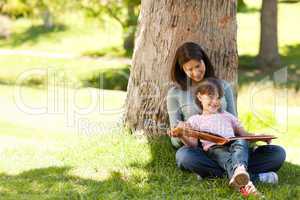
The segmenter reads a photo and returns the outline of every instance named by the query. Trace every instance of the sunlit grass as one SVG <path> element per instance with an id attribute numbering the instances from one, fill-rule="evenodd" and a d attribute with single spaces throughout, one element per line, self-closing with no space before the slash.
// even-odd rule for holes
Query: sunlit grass
<path id="1" fill-rule="evenodd" d="M 1 159 L 0 164 L 0 195 L 5 199 L 99 199 L 124 199 L 129 198 L 134 199 L 177 198 L 214 199 L 240 199 L 240 195 L 227 187 L 227 179 L 208 179 L 199 182 L 193 174 L 182 171 L 175 166 L 175 152 L 170 143 L 169 139 L 165 137 L 149 140 L 143 137 L 131 135 L 119 126 L 106 129 L 91 129 L 91 132 L 77 132 L 75 127 L 68 129 L 63 114 L 47 113 L 42 115 L 25 113 L 19 110 L 13 100 L 14 95 L 12 86 L 0 86 L 0 92 L 7 95 L 0 98 L 0 108 L 4 114 L 0 118 Z M 263 111 L 267 117 L 272 119 L 271 124 L 267 125 L 253 116 L 253 110 L 248 100 L 250 98 L 249 88 L 245 88 L 239 92 L 238 108 L 240 117 L 243 122 L 250 130 L 259 132 L 263 130 L 267 132 L 271 131 L 279 137 L 274 143 L 283 146 L 287 152 L 287 162 L 279 172 L 280 182 L 277 186 L 259 184 L 258 189 L 269 199 L 277 199 L 292 198 L 299 196 L 299 187 L 300 161 L 298 155 L 299 140 L 297 135 L 300 130 L 297 124 L 297 114 L 288 115 L 288 131 L 284 133 L 279 133 L 273 130 L 277 125 L 276 116 L 271 109 L 272 95 L 265 95 L 263 101 L 257 99 L 253 101 L 257 106 L 258 111 Z M 46 91 L 32 88 L 23 87 L 22 91 L 25 103 L 35 106 L 45 104 Z M 112 114 L 96 111 L 79 116 L 89 119 L 91 123 L 118 123 L 119 115 Z M 126 92 L 106 91 L 104 102 L 107 109 L 120 107 L 124 101 Z M 90 104 L 89 89 L 83 89 L 78 91 L 76 99 L 78 106 L 86 106 Z M 267 89 L 264 94 L 273 94 L 273 90 Z M 299 93 L 292 94 L 299 98 Z M 97 92 L 96 88 L 91 90 Z"/>
<path id="2" fill-rule="evenodd" d="M 120 46 L 122 43 L 122 28 L 117 22 L 108 18 L 101 23 L 99 19 L 93 18 L 85 18 L 83 12 L 78 11 L 66 12 L 62 15 L 58 16 L 56 22 L 66 27 L 62 30 L 58 29 L 54 29 L 45 33 L 42 29 L 37 28 L 42 25 L 42 21 L 38 19 L 34 20 L 28 19 L 19 19 L 13 23 L 13 36 L 8 40 L 0 40 L 0 48 L 35 50 L 38 51 L 45 51 L 51 53 L 71 53 L 79 55 L 88 50 L 97 50 L 113 46 Z"/>

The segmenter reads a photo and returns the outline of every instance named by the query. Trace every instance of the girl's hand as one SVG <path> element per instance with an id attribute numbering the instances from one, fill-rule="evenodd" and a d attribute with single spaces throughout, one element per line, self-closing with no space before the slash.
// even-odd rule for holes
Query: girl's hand
<path id="1" fill-rule="evenodd" d="M 272 139 L 267 139 L 265 140 L 264 140 L 267 144 L 271 144 Z"/>

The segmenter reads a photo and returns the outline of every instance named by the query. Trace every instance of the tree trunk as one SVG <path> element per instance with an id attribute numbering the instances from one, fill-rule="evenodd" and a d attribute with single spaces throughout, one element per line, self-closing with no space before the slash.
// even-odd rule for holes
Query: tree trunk
<path id="1" fill-rule="evenodd" d="M 275 67 L 279 67 L 280 65 L 280 59 L 278 50 L 277 17 L 277 0 L 263 0 L 262 2 L 261 17 L 261 26 L 260 45 L 258 59 L 258 63 L 260 67 L 267 69 L 271 69 Z"/>
<path id="2" fill-rule="evenodd" d="M 46 9 L 43 13 L 43 22 L 44 26 L 46 29 L 50 29 L 53 28 L 54 24 L 53 23 L 53 17 L 49 9 Z"/>
<path id="3" fill-rule="evenodd" d="M 237 3 L 233 0 L 163 0 L 159 1 L 147 0 L 142 0 L 140 16 L 139 17 L 131 71 L 127 91 L 128 91 L 125 106 L 125 125 L 133 131 L 142 131 L 143 134 L 152 135 L 165 133 L 169 123 L 166 107 L 166 95 L 171 83 L 171 78 L 170 74 L 171 66 L 176 49 L 183 43 L 188 41 L 192 41 L 200 44 L 207 53 L 215 68 L 218 77 L 229 81 L 234 84 L 236 83 L 238 62 L 236 38 L 237 28 L 236 15 Z"/>

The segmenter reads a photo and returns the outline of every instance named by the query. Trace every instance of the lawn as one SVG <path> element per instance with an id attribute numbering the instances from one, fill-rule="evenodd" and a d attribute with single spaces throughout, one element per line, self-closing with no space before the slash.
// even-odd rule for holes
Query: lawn
<path id="1" fill-rule="evenodd" d="M 199 182 L 193 174 L 177 169 L 175 163 L 175 152 L 166 136 L 150 140 L 144 137 L 131 135 L 118 126 L 126 93 L 117 91 L 100 90 L 89 88 L 77 90 L 77 105 L 81 108 L 90 106 L 91 98 L 86 94 L 105 92 L 104 99 L 98 100 L 97 104 L 105 105 L 106 112 L 90 112 L 78 114 L 76 123 L 83 119 L 87 119 L 92 128 L 86 131 L 88 126 L 81 126 L 82 130 L 75 124 L 68 127 L 68 119 L 61 113 L 48 113 L 36 114 L 24 113 L 14 101 L 15 89 L 11 86 L 0 86 L 0 92 L 7 95 L 0 98 L 1 109 L 5 114 L 0 117 L 1 158 L 0 163 L 0 198 L 5 199 L 162 199 L 241 199 L 239 195 L 228 188 L 226 179 L 209 179 Z M 296 199 L 300 197 L 300 184 L 299 180 L 300 170 L 299 148 L 300 141 L 297 136 L 300 130 L 297 124 L 297 113 L 295 112 L 289 115 L 287 132 L 282 132 L 284 130 L 283 124 L 278 123 L 276 115 L 273 111 L 271 105 L 273 100 L 271 95 L 263 101 L 258 100 L 256 108 L 248 104 L 250 87 L 244 87 L 239 94 L 238 108 L 242 121 L 249 130 L 255 132 L 271 132 L 280 137 L 273 143 L 283 145 L 287 151 L 287 161 L 279 172 L 280 182 L 277 186 L 259 184 L 258 189 L 269 199 Z M 45 90 L 21 87 L 24 105 L 36 107 L 46 104 Z M 251 115 L 253 110 L 261 111 L 263 106 L 265 116 Z M 277 91 L 268 89 L 269 94 Z M 63 105 L 63 95 L 59 102 Z M 280 131 L 273 131 L 276 127 Z M 291 92 L 289 95 L 298 95 Z M 94 128 L 100 124 L 100 128 Z M 292 105 L 298 102 L 291 102 Z"/>
<path id="2" fill-rule="evenodd" d="M 70 59 L 68 58 L 50 58 L 21 55 L 9 55 L 1 56 L 0 54 L 0 84 L 14 85 L 18 83 L 35 87 L 46 87 L 48 83 L 48 78 L 54 76 L 57 78 L 57 82 L 66 82 L 76 87 L 94 86 L 99 88 L 99 84 L 94 83 L 97 75 L 102 74 L 105 78 L 105 74 L 113 74 L 116 76 L 120 76 L 124 70 L 124 74 L 128 69 L 131 60 L 124 58 L 103 58 L 95 59 L 78 57 Z M 107 81 L 112 81 L 114 77 L 107 77 Z M 111 84 L 111 87 L 105 87 L 109 89 L 113 89 L 114 85 Z M 28 74 L 24 78 L 23 74 Z M 115 83 L 116 86 L 121 83 Z M 128 78 L 127 73 L 125 78 Z"/>
<path id="3" fill-rule="evenodd" d="M 95 83 L 95 75 L 102 73 L 110 73 L 114 74 L 119 70 L 123 71 L 128 69 L 131 59 L 116 57 L 122 55 L 122 32 L 121 27 L 115 20 L 107 19 L 101 23 L 99 19 L 91 18 L 86 18 L 80 11 L 57 16 L 57 26 L 49 30 L 45 30 L 41 25 L 41 20 L 35 19 L 18 19 L 12 22 L 13 30 L 13 35 L 7 40 L 0 38 L 0 83 L 12 85 L 16 84 L 18 78 L 21 74 L 34 69 L 54 71 L 60 76 L 59 79 L 64 80 L 77 87 L 84 87 L 88 86 L 99 87 L 99 83 Z M 33 74 L 29 78 L 21 83 L 30 86 L 45 87 L 47 84 L 47 77 Z M 85 56 L 95 53 L 100 53 L 107 54 L 107 57 L 95 58 Z M 125 83 L 120 86 L 115 86 L 118 89 L 126 87 Z M 106 89 L 113 89 L 113 85 L 109 85 Z M 109 77 L 107 81 L 112 81 Z"/>
<path id="4" fill-rule="evenodd" d="M 82 12 L 77 10 L 77 11 L 66 12 L 57 16 L 56 17 L 56 25 L 51 29 L 46 30 L 43 28 L 41 19 L 32 19 L 20 18 L 12 22 L 12 36 L 8 40 L 0 39 L 0 48 L 6 49 L 39 51 L 53 53 L 71 53 L 80 56 L 84 51 L 98 50 L 121 45 L 122 43 L 122 30 L 120 25 L 115 21 L 108 18 L 102 21 L 96 18 L 86 18 Z"/>

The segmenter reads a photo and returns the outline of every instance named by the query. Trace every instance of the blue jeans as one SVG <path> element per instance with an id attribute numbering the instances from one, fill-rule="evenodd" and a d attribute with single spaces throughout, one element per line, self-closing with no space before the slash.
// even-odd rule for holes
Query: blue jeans
<path id="1" fill-rule="evenodd" d="M 237 166 L 243 165 L 247 170 L 248 162 L 248 152 L 249 146 L 248 141 L 240 139 L 241 140 L 236 140 L 228 144 L 224 145 L 215 145 L 209 148 L 207 152 L 208 156 L 208 157 L 217 162 L 220 167 L 227 173 L 229 179 L 231 179 L 233 175 L 235 170 Z"/>
<path id="2" fill-rule="evenodd" d="M 225 171 L 218 164 L 218 163 L 209 158 L 207 154 L 203 149 L 202 146 L 199 146 L 194 148 L 186 146 L 183 146 L 177 150 L 176 155 L 176 162 L 178 167 L 184 170 L 188 170 L 195 173 L 199 174 L 202 178 L 209 177 L 222 177 Z M 258 181 L 258 174 L 263 172 L 274 171 L 274 172 L 278 171 L 285 160 L 286 156 L 285 150 L 281 147 L 276 145 L 264 145 L 254 149 L 249 149 L 248 170 L 250 177 L 252 181 Z"/>

